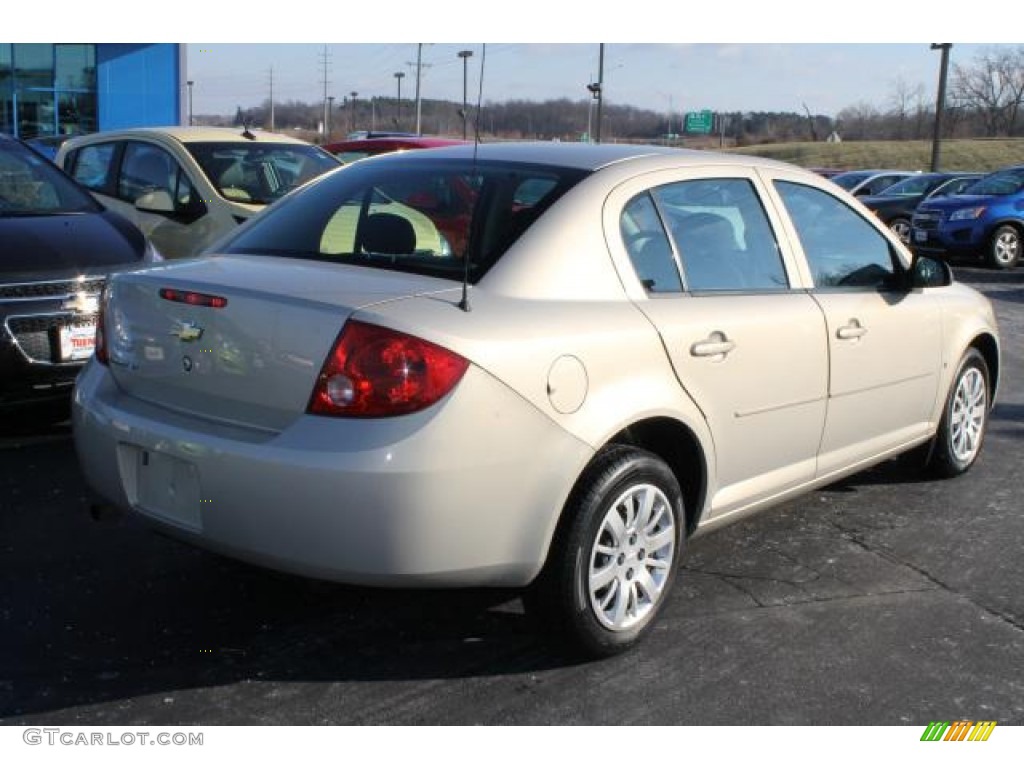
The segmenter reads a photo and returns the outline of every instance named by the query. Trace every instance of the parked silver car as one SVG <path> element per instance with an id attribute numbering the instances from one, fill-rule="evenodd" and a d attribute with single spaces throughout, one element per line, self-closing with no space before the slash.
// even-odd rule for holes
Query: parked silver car
<path id="1" fill-rule="evenodd" d="M 650 147 L 550 143 L 456 147 L 375 158 L 316 180 L 233 233 L 215 255 L 116 277 L 106 291 L 95 356 L 75 387 L 74 434 L 85 477 L 106 504 L 135 512 L 179 538 L 273 568 L 364 585 L 527 587 L 528 600 L 584 652 L 600 656 L 625 649 L 648 631 L 672 588 L 687 538 L 922 445 L 932 470 L 947 477 L 967 470 L 978 457 L 999 374 L 999 341 L 992 307 L 939 262 L 913 258 L 897 238 L 853 198 L 817 175 L 774 161 Z M 422 237 L 422 218 L 437 230 Z"/>

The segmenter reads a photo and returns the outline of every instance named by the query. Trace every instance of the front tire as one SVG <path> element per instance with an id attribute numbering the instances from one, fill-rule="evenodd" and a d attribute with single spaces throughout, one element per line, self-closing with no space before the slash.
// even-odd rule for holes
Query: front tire
<path id="1" fill-rule="evenodd" d="M 683 549 L 685 520 L 681 489 L 671 469 L 655 454 L 627 446 L 612 446 L 601 451 L 590 464 L 567 503 L 564 521 L 553 545 L 546 567 L 532 588 L 526 605 L 555 625 L 572 649 L 593 658 L 619 654 L 635 644 L 648 632 L 670 593 Z"/>
<path id="2" fill-rule="evenodd" d="M 991 238 L 989 245 L 989 264 L 998 269 L 1008 269 L 1016 266 L 1020 258 L 1022 249 L 1021 234 L 1013 225 L 1002 225 L 996 229 Z"/>
<path id="3" fill-rule="evenodd" d="M 989 372 L 984 357 L 974 348 L 966 352 L 960 363 L 949 392 L 929 462 L 929 471 L 940 477 L 954 477 L 967 471 L 975 462 L 980 452 L 986 431 L 990 406 Z"/>

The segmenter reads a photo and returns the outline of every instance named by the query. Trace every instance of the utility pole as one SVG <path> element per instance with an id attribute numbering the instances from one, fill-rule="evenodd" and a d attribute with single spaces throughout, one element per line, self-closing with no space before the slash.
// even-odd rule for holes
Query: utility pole
<path id="1" fill-rule="evenodd" d="M 415 132 L 418 136 L 422 134 L 421 127 L 421 89 L 422 67 L 422 49 L 423 43 L 418 43 L 417 48 L 416 77 L 415 95 L 416 109 L 416 115 Z"/>
<path id="2" fill-rule="evenodd" d="M 462 112 L 463 134 L 463 140 L 467 140 L 467 120 L 468 116 L 467 109 L 467 90 L 468 68 L 468 58 L 473 55 L 473 50 L 463 50 L 458 52 L 457 56 L 463 60 L 463 99 Z"/>
<path id="3" fill-rule="evenodd" d="M 354 133 L 356 129 L 356 99 L 359 93 L 355 91 L 350 91 L 351 99 L 350 124 L 351 126 L 350 130 Z"/>
<path id="4" fill-rule="evenodd" d="M 398 71 L 394 73 L 397 84 L 397 112 L 395 122 L 397 129 L 400 129 L 401 119 L 401 81 L 405 74 L 404 72 Z"/>
<path id="5" fill-rule="evenodd" d="M 331 141 L 332 135 L 333 103 L 336 97 L 333 96 L 328 96 L 328 106 L 326 114 L 326 120 L 324 130 L 327 142 Z"/>
<path id="6" fill-rule="evenodd" d="M 324 112 L 323 129 L 325 137 L 328 135 L 330 120 L 330 104 L 328 98 L 328 88 L 329 84 L 328 73 L 328 67 L 329 57 L 328 48 L 325 44 L 322 56 L 323 78 L 323 106 Z"/>
<path id="7" fill-rule="evenodd" d="M 269 130 L 273 133 L 275 130 L 274 96 L 273 93 L 273 68 L 271 67 L 269 71 Z"/>
<path id="8" fill-rule="evenodd" d="M 601 143 L 602 113 L 603 93 L 604 51 L 604 44 L 599 44 L 599 70 L 597 82 L 588 83 L 587 88 L 590 92 L 593 99 L 596 100 L 597 106 L 596 126 L 594 133 L 594 143 Z"/>
<path id="9" fill-rule="evenodd" d="M 940 156 L 941 136 L 949 58 L 949 54 L 952 44 L 945 43 L 943 44 L 931 44 L 931 50 L 941 50 L 940 72 L 935 114 L 931 164 L 931 172 L 938 172 L 940 164 Z"/>
<path id="10" fill-rule="evenodd" d="M 596 131 L 596 137 L 597 143 L 601 143 L 602 127 L 603 101 L 603 85 L 604 63 L 604 50 L 605 46 L 603 43 L 599 45 L 599 68 L 598 81 L 597 104 Z"/>

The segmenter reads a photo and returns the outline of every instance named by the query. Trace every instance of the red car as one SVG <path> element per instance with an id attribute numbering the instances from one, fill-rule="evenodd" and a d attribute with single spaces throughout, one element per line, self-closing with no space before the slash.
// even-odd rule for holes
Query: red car
<path id="1" fill-rule="evenodd" d="M 418 136 L 378 135 L 370 134 L 365 138 L 353 139 L 321 145 L 345 164 L 371 156 L 396 151 L 434 148 L 469 143 L 463 140 L 429 136 Z"/>

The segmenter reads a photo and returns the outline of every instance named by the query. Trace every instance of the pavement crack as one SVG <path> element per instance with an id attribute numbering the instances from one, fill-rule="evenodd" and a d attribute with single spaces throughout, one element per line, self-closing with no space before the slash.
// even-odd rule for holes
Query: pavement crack
<path id="1" fill-rule="evenodd" d="M 897 566 L 901 566 L 914 572 L 931 584 L 940 589 L 946 591 L 963 599 L 988 615 L 1009 625 L 1016 630 L 1024 633 L 1024 620 L 1002 611 L 991 608 L 980 602 L 970 595 L 945 582 L 921 566 L 898 557 L 893 553 L 887 550 L 874 548 L 861 538 L 855 530 L 844 527 L 838 521 L 831 519 L 829 523 L 838 530 L 843 538 L 873 555 L 881 558 Z"/>

